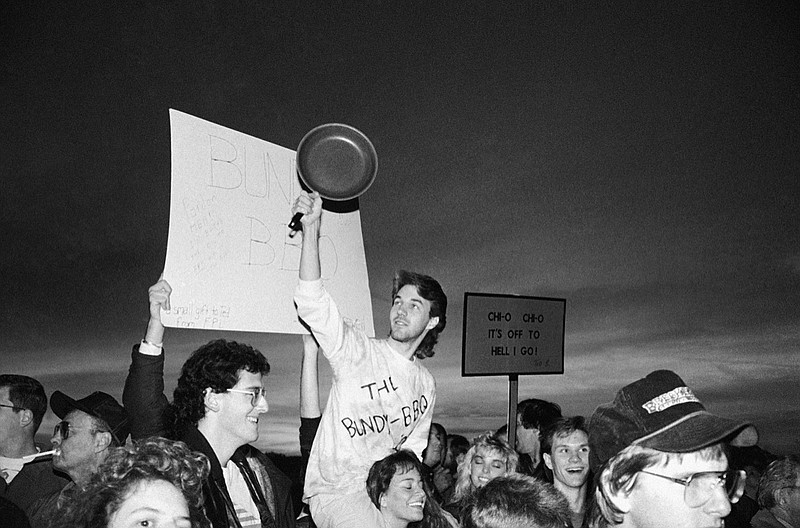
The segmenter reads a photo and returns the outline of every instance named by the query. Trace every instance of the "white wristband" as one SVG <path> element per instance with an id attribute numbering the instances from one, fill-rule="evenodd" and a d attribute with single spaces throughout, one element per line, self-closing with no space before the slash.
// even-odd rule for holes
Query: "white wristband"
<path id="1" fill-rule="evenodd" d="M 141 342 L 139 352 L 143 354 L 148 355 L 156 356 L 162 354 L 162 344 L 155 344 L 151 343 L 144 339 Z"/>

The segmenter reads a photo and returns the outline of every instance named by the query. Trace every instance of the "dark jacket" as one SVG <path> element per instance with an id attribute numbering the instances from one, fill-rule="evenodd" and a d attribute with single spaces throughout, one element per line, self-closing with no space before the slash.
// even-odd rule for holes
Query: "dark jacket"
<path id="1" fill-rule="evenodd" d="M 30 525 L 26 516 L 21 508 L 14 503 L 0 496 L 0 518 L 5 528 L 30 528 Z"/>
<path id="2" fill-rule="evenodd" d="M 258 508 L 263 527 L 277 527 L 294 526 L 294 515 L 289 493 L 292 481 L 282 473 L 266 455 L 249 445 L 245 445 L 237 449 L 231 459 L 241 471 L 252 497 Z M 191 449 L 205 454 L 211 462 L 211 475 L 204 485 L 204 493 L 207 515 L 214 527 L 239 526 L 233 504 L 227 490 L 221 466 L 206 439 L 196 428 L 190 428 L 181 438 Z"/>
<path id="3" fill-rule="evenodd" d="M 64 488 L 38 500 L 29 507 L 27 513 L 30 524 L 32 528 L 48 528 L 63 516 L 63 507 L 70 502 L 77 500 L 77 496 L 83 491 L 74 482 L 70 481 Z"/>
<path id="4" fill-rule="evenodd" d="M 769 510 L 761 509 L 754 516 L 751 520 L 751 524 L 753 528 L 786 528 Z"/>
<path id="5" fill-rule="evenodd" d="M 751 520 L 759 510 L 757 502 L 752 498 L 745 494 L 736 502 L 731 504 L 731 512 L 725 519 L 725 528 L 751 528 Z"/>
<path id="6" fill-rule="evenodd" d="M 138 344 L 132 351 L 132 362 L 123 393 L 123 402 L 130 419 L 132 440 L 154 436 L 167 436 L 169 429 L 166 424 L 166 413 L 168 409 L 168 402 L 164 393 L 163 371 L 164 365 L 164 355 L 150 356 L 138 353 Z M 230 460 L 240 469 L 250 491 L 251 496 L 258 508 L 264 528 L 295 528 L 295 518 L 290 494 L 291 480 L 278 469 L 268 457 L 250 445 L 245 445 L 238 448 Z M 192 426 L 179 438 L 195 451 L 205 454 L 211 462 L 211 473 L 203 488 L 206 513 L 214 528 L 240 527 L 224 478 L 221 466 L 213 450 L 201 432 Z"/>
<path id="7" fill-rule="evenodd" d="M 52 465 L 52 457 L 48 456 L 36 459 L 24 465 L 20 471 L 14 478 L 10 484 L 6 484 L 4 480 L 0 478 L 0 496 L 17 505 L 30 516 L 29 510 L 36 501 L 60 491 L 70 480 L 66 476 L 56 472 Z"/>

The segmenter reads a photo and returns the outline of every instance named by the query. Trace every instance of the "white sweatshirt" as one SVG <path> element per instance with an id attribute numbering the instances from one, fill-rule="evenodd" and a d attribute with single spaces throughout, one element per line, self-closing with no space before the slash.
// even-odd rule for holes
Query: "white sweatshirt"
<path id="1" fill-rule="evenodd" d="M 435 379 L 416 357 L 410 361 L 393 350 L 385 340 L 371 338 L 344 321 L 330 295 L 324 289 L 321 281 L 304 281 L 300 280 L 294 298 L 299 316 L 312 330 L 333 371 L 333 384 L 311 452 L 306 475 L 304 499 L 322 493 L 347 493 L 366 489 L 366 478 L 373 463 L 400 448 L 412 450 L 420 457 L 426 445 L 435 402 Z"/>

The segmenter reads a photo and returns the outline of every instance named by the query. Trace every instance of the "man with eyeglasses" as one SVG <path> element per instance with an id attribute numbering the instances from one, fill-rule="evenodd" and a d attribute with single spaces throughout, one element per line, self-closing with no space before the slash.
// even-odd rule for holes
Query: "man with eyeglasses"
<path id="1" fill-rule="evenodd" d="M 7 499 L 25 511 L 37 500 L 60 490 L 69 482 L 65 475 L 54 471 L 51 455 L 39 456 L 39 453 L 48 452 L 48 448 L 35 442 L 35 436 L 46 412 L 48 400 L 42 384 L 37 380 L 28 376 L 16 374 L 1 374 L 0 379 L 0 497 Z"/>
<path id="2" fill-rule="evenodd" d="M 708 412 L 690 388 L 673 371 L 659 370 L 621 389 L 612 402 L 598 407 L 589 420 L 590 465 L 596 477 L 595 504 L 589 521 L 591 527 L 651 528 L 662 527 L 697 528 L 721 527 L 731 509 L 730 504 L 737 501 L 743 492 L 745 476 L 743 471 L 729 469 L 724 445 L 748 446 L 756 444 L 758 436 L 755 427 L 751 423 L 718 417 Z"/>
<path id="3" fill-rule="evenodd" d="M 792 455 L 783 457 L 770 463 L 759 481 L 757 497 L 758 503 L 761 508 L 750 521 L 753 528 L 800 528 L 800 456 Z"/>
<path id="4" fill-rule="evenodd" d="M 144 340 L 133 348 L 132 362 L 123 393 L 123 400 L 131 418 L 133 439 L 155 436 L 165 436 L 184 441 L 192 450 L 206 454 L 211 464 L 210 476 L 203 488 L 206 513 L 214 528 L 243 527 L 293 528 L 295 519 L 290 492 L 291 482 L 268 457 L 249 444 L 259 439 L 259 417 L 269 410 L 263 383 L 271 367 L 263 354 L 251 346 L 221 339 L 212 341 L 193 352 L 183 365 L 171 405 L 164 394 L 164 358 L 162 343 L 165 328 L 161 322 L 161 309 L 169 309 L 170 285 L 163 278 L 149 289 L 150 318 Z"/>
<path id="5" fill-rule="evenodd" d="M 50 404 L 53 411 L 62 421 L 56 424 L 51 441 L 54 449 L 53 458 L 53 466 L 69 475 L 71 481 L 63 489 L 37 501 L 31 508 L 30 521 L 33 528 L 47 526 L 59 517 L 59 510 L 69 501 L 79 494 L 108 456 L 111 450 L 124 444 L 130 431 L 127 414 L 122 406 L 111 396 L 103 392 L 95 392 L 84 398 L 76 400 L 56 390 L 51 397 Z"/>

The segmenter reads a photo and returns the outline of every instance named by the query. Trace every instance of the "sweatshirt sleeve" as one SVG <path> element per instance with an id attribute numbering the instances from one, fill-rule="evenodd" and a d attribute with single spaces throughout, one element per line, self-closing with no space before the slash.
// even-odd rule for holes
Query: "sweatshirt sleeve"
<path id="1" fill-rule="evenodd" d="M 321 280 L 309 281 L 300 280 L 296 289 L 294 299 L 299 317 L 310 329 L 321 348 L 324 355 L 329 358 L 335 355 L 343 346 L 344 334 L 344 324 L 338 308 L 332 298 L 324 288 Z"/>

